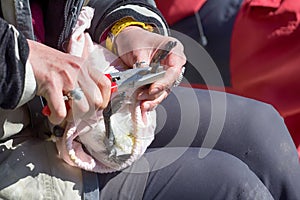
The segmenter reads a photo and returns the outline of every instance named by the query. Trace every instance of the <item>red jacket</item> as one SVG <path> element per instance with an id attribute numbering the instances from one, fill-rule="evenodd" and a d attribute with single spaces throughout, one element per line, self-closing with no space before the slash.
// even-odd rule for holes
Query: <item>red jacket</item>
<path id="1" fill-rule="evenodd" d="M 206 1 L 207 0 L 155 0 L 156 3 L 159 10 L 160 10 L 167 21 L 169 25 L 171 25 L 184 18 L 194 14 L 196 12 L 198 12 L 201 7 Z"/>
<path id="2" fill-rule="evenodd" d="M 231 60 L 230 62 L 232 82 L 232 88 L 226 88 L 227 91 L 263 101 L 272 104 L 280 113 L 283 117 L 298 149 L 300 158 L 300 54 L 300 35 L 299 31 L 300 15 L 300 0 L 244 0 L 243 4 L 237 17 L 233 31 L 231 49 Z M 169 23 L 171 25 L 184 18 L 193 14 L 198 11 L 205 2 L 205 0 L 156 0 L 157 5 Z"/>
<path id="3" fill-rule="evenodd" d="M 286 123 L 297 146 L 300 156 L 300 29 L 299 25 L 300 21 L 300 0 L 245 0 L 237 17 L 232 36 L 231 57 L 231 75 L 233 88 L 243 95 L 270 103 L 276 108 L 284 118 Z"/>

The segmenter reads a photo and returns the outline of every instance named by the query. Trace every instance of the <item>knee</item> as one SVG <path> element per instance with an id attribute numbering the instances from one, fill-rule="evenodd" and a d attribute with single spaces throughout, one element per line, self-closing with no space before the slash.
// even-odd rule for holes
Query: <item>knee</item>
<path id="1" fill-rule="evenodd" d="M 269 130 L 266 132 L 272 132 L 272 130 L 279 130 L 282 132 L 287 132 L 287 130 L 283 119 L 278 112 L 272 105 L 255 100 L 243 97 L 233 95 L 229 97 L 228 107 L 234 109 L 233 115 L 231 117 L 241 122 L 244 127 L 246 127 L 254 132 L 259 132 Z"/>
<path id="2" fill-rule="evenodd" d="M 223 152 L 219 152 L 218 165 L 222 167 L 218 168 L 215 171 L 214 180 L 220 183 L 219 187 L 223 192 L 223 199 L 269 199 L 273 199 L 273 198 L 270 192 L 266 187 L 256 175 L 255 173 L 251 171 L 247 165 L 243 162 L 235 157 Z"/>
<path id="3" fill-rule="evenodd" d="M 296 152 L 292 139 L 283 119 L 280 115 L 278 111 L 271 105 L 251 99 L 240 97 L 236 98 L 232 98 L 232 101 L 228 103 L 235 111 L 227 113 L 231 113 L 229 117 L 231 120 L 226 123 L 230 123 L 229 127 L 236 126 L 240 126 L 235 134 L 240 140 L 244 142 L 249 150 L 253 155 L 258 156 L 258 154 L 263 155 L 274 161 L 275 157 L 277 160 L 277 162 L 282 162 L 283 158 L 285 160 L 288 158 L 294 157 Z"/>
<path id="4" fill-rule="evenodd" d="M 279 113 L 272 105 L 258 101 L 252 100 L 252 101 L 248 107 L 249 112 L 248 115 L 248 119 L 253 119 L 249 121 L 256 124 L 260 123 L 265 125 L 265 128 L 267 124 L 269 127 L 274 126 L 274 124 L 280 125 L 283 127 L 285 127 L 283 118 L 282 117 Z"/>
<path id="5" fill-rule="evenodd" d="M 158 170 L 154 173 L 150 173 L 149 178 L 152 182 L 151 184 L 156 186 L 161 195 L 166 195 L 167 199 L 195 199 L 195 197 L 201 197 L 201 199 L 272 199 L 270 192 L 268 190 L 260 180 L 248 167 L 245 163 L 233 156 L 227 153 L 221 151 L 213 150 L 205 157 L 200 159 L 198 156 L 200 148 L 190 148 L 185 151 L 183 155 L 167 166 Z M 165 155 L 155 156 L 152 154 L 147 156 L 151 170 L 153 163 L 156 168 L 160 162 L 165 163 L 168 158 L 172 157 L 174 151 L 167 151 Z M 176 188 L 170 193 L 170 188 Z M 155 196 L 155 190 L 150 193 Z"/>

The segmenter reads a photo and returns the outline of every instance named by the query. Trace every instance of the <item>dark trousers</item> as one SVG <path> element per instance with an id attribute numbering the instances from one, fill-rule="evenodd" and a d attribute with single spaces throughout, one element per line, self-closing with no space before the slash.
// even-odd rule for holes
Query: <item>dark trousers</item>
<path id="1" fill-rule="evenodd" d="M 201 199 L 231 199 L 286 199 L 295 200 L 300 198 L 300 167 L 295 147 L 281 117 L 277 113 L 272 106 L 253 100 L 219 92 L 213 92 L 205 90 L 196 90 L 177 87 L 170 95 L 157 109 L 158 120 L 156 137 L 146 154 L 130 168 L 119 173 L 99 175 L 101 194 L 102 199 Z"/>

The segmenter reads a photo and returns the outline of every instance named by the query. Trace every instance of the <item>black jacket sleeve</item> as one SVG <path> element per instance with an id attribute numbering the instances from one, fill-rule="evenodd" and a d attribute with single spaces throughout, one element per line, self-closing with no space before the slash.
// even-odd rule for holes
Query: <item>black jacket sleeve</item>
<path id="1" fill-rule="evenodd" d="M 25 37 L 19 32 L 13 27 L 15 26 L 9 25 L 4 19 L 0 18 L 0 73 L 0 108 L 7 109 L 11 109 L 15 108 L 18 104 L 21 98 L 24 89 L 25 75 L 25 69 L 26 63 L 29 53 L 29 48 Z"/>
<path id="2" fill-rule="evenodd" d="M 149 3 L 149 0 L 90 0 L 88 6 L 94 7 L 95 12 L 89 32 L 93 39 L 95 41 L 99 42 L 102 34 L 106 32 L 110 26 L 120 19 L 128 16 L 132 17 L 136 20 L 149 24 L 153 25 L 156 29 L 155 30 L 160 34 L 167 35 L 168 33 L 167 24 L 162 15 L 154 5 L 154 4 Z"/>
<path id="3" fill-rule="evenodd" d="M 115 22 L 124 17 L 130 16 L 137 20 L 154 26 L 159 34 L 168 35 L 167 24 L 159 11 L 154 5 L 153 0 L 89 0 L 87 5 L 95 9 L 95 12 L 89 32 L 92 38 L 95 42 L 99 42 L 101 37 Z M 45 43 L 50 46 L 60 50 L 64 50 L 76 21 L 84 1 L 82 0 L 51 0 L 47 5 L 45 21 L 46 42 Z"/>

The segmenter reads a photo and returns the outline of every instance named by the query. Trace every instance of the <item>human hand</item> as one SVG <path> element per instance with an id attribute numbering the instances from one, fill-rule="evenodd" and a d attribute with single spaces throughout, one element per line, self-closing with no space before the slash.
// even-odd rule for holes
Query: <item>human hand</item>
<path id="1" fill-rule="evenodd" d="M 166 58 L 162 60 L 160 64 L 164 66 L 166 70 L 166 74 L 163 79 L 157 81 L 151 85 L 149 89 L 143 91 L 138 94 L 138 99 L 143 101 L 141 105 L 142 110 L 145 111 L 151 110 L 154 108 L 166 98 L 169 93 L 171 88 L 176 80 L 180 75 L 182 71 L 182 66 L 186 63 L 186 58 L 183 51 L 183 45 L 178 41 L 174 38 L 161 35 L 147 31 L 139 27 L 135 26 L 130 26 L 121 31 L 118 35 L 115 40 L 115 44 L 117 48 L 118 53 L 123 62 L 129 66 L 134 66 L 135 63 L 145 62 L 146 64 L 150 64 L 153 57 L 158 49 L 162 49 L 168 41 L 177 41 L 177 44 L 174 49 L 170 52 Z"/>
<path id="2" fill-rule="evenodd" d="M 85 59 L 67 54 L 54 49 L 34 41 L 28 40 L 30 50 L 29 61 L 31 63 L 38 86 L 37 91 L 37 95 L 42 96 L 46 99 L 51 112 L 49 119 L 53 124 L 60 124 L 67 116 L 79 118 L 85 117 L 91 111 L 95 111 L 95 109 L 102 109 L 106 107 L 110 98 L 110 89 L 111 83 L 109 79 L 94 66 L 85 65 Z M 63 96 L 76 88 L 81 88 L 83 94 L 81 100 L 69 100 L 68 102 L 71 107 L 70 113 L 67 113 L 66 107 Z"/>

